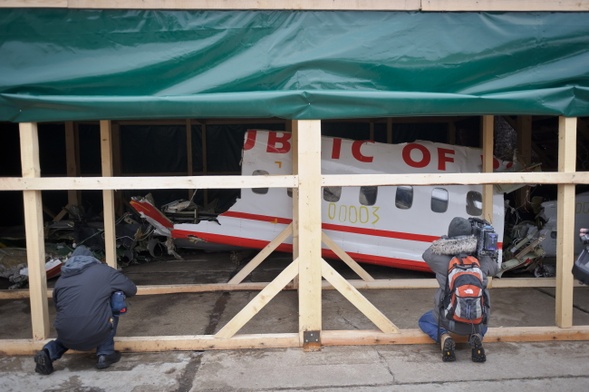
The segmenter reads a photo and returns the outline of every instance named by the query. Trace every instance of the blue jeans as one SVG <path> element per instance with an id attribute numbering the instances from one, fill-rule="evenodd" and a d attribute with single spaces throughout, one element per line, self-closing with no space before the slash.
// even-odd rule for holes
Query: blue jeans
<path id="1" fill-rule="evenodd" d="M 443 334 L 449 332 L 441 325 L 439 325 L 432 309 L 421 316 L 418 322 L 420 329 L 429 336 L 435 341 L 438 342 L 439 337 Z M 487 331 L 487 325 L 480 325 L 479 332 L 482 339 Z"/>
<path id="2" fill-rule="evenodd" d="M 113 354 L 115 352 L 114 347 L 114 338 L 116 334 L 119 318 L 119 316 L 113 316 L 113 327 L 109 335 L 96 349 L 96 356 Z M 64 353 L 70 350 L 58 338 L 49 342 L 44 345 L 43 349 L 47 350 L 47 351 L 52 362 L 62 357 Z"/>

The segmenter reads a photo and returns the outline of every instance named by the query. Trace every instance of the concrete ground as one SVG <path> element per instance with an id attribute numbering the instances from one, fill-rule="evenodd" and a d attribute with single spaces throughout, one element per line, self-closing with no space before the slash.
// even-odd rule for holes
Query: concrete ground
<path id="1" fill-rule="evenodd" d="M 488 361 L 483 365 L 470 361 L 470 348 L 459 343 L 456 363 L 442 363 L 437 344 L 324 347 L 318 352 L 306 352 L 299 348 L 208 351 L 179 351 L 148 353 L 124 353 L 121 361 L 106 370 L 94 369 L 95 357 L 90 353 L 68 354 L 54 364 L 56 371 L 47 377 L 35 374 L 32 356 L 0 356 L 0 391 L 303 391 L 455 391 L 470 388 L 488 391 L 516 390 L 521 391 L 586 391 L 589 380 L 589 344 L 585 341 L 534 343 L 486 343 Z M 214 334 L 257 293 L 235 292 L 192 293 L 140 296 L 129 299 L 129 313 L 121 318 L 118 337 Z M 241 253 L 241 264 L 227 253 L 189 252 L 182 261 L 166 259 L 124 267 L 122 271 L 139 285 L 226 282 L 252 255 Z M 490 328 L 518 326 L 553 326 L 555 322 L 554 289 L 492 289 L 493 311 Z M 410 289 L 406 290 L 369 290 L 361 292 L 400 328 L 417 328 L 417 318 L 432 306 L 433 289 Z M 297 295 L 295 291 L 283 291 L 244 326 L 240 333 L 285 333 L 298 331 Z M 327 289 L 323 294 L 323 330 L 353 330 L 374 329 L 374 325 L 337 291 Z M 0 339 L 28 339 L 32 337 L 29 300 L 0 300 Z M 290 255 L 274 254 L 248 277 L 247 281 L 271 281 L 291 259 Z M 589 325 L 589 289 L 575 288 L 574 325 Z M 376 278 L 431 278 L 431 275 L 372 266 L 364 266 Z M 342 263 L 333 262 L 346 278 L 357 278 Z M 50 300 L 50 317 L 54 318 L 54 309 Z"/>

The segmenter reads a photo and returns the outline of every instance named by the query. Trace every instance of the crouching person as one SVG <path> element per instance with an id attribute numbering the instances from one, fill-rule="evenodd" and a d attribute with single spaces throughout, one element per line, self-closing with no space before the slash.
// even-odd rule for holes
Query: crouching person
<path id="1" fill-rule="evenodd" d="M 88 248 L 80 245 L 66 261 L 62 267 L 60 277 L 56 283 L 53 292 L 53 299 L 56 309 L 56 317 L 54 325 L 57 332 L 57 339 L 48 342 L 35 356 L 36 372 L 47 375 L 53 373 L 53 361 L 61 358 L 64 353 L 70 349 L 84 351 L 96 349 L 97 360 L 96 367 L 100 369 L 108 368 L 112 364 L 118 362 L 121 356 L 120 352 L 114 350 L 114 341 L 119 319 L 120 311 L 111 307 L 111 297 L 114 292 L 122 292 L 128 297 L 135 295 L 137 291 L 136 285 L 120 272 L 96 259 Z"/>
<path id="2" fill-rule="evenodd" d="M 472 226 L 468 219 L 457 217 L 451 221 L 448 230 L 448 237 L 444 236 L 433 242 L 429 248 L 424 252 L 422 257 L 435 274 L 439 285 L 434 298 L 434 308 L 423 315 L 418 322 L 420 329 L 440 344 L 443 362 L 456 361 L 455 344 L 452 334 L 467 336 L 472 352 L 471 360 L 475 362 L 486 362 L 486 355 L 483 346 L 483 338 L 487 330 L 487 324 L 490 314 L 490 297 L 487 288 L 487 276 L 494 276 L 499 270 L 498 264 L 490 256 L 481 256 L 480 260 L 473 256 L 477 249 L 477 237 L 472 234 Z M 463 290 L 473 297 L 466 299 L 456 296 L 452 296 L 453 291 Z M 460 274 L 469 275 L 458 279 Z M 459 268 L 454 267 L 454 263 L 460 264 Z M 461 323 L 459 316 L 466 318 Z M 457 301 L 468 301 L 463 303 Z M 468 281 L 467 286 L 464 281 Z"/>

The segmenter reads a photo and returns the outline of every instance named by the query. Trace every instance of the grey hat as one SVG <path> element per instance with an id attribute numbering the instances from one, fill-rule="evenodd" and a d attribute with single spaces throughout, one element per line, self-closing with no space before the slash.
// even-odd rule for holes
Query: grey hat
<path id="1" fill-rule="evenodd" d="M 472 230 L 470 222 L 466 219 L 461 217 L 454 217 L 449 225 L 448 232 L 448 237 L 468 236 L 472 234 Z"/>

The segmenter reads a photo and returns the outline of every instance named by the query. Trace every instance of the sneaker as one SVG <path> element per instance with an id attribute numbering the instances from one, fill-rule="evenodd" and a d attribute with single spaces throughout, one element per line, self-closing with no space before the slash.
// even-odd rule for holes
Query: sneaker
<path id="1" fill-rule="evenodd" d="M 111 365 L 119 361 L 121 357 L 121 353 L 119 351 L 115 351 L 114 353 L 106 355 L 99 355 L 97 360 L 96 367 L 96 368 L 100 369 L 104 369 L 109 367 Z"/>
<path id="2" fill-rule="evenodd" d="M 472 353 L 471 357 L 473 362 L 482 363 L 486 361 L 486 356 L 481 337 L 478 333 L 470 336 L 469 341 L 470 346 L 471 345 L 472 349 Z"/>
<path id="3" fill-rule="evenodd" d="M 35 364 L 36 362 L 35 372 L 45 375 L 49 375 L 54 371 L 51 359 L 47 350 L 43 349 L 38 352 L 37 353 L 34 358 Z"/>
<path id="4" fill-rule="evenodd" d="M 454 340 L 450 337 L 448 337 L 443 340 L 442 351 L 442 358 L 443 362 L 452 362 L 456 361 L 455 350 L 455 344 Z"/>

